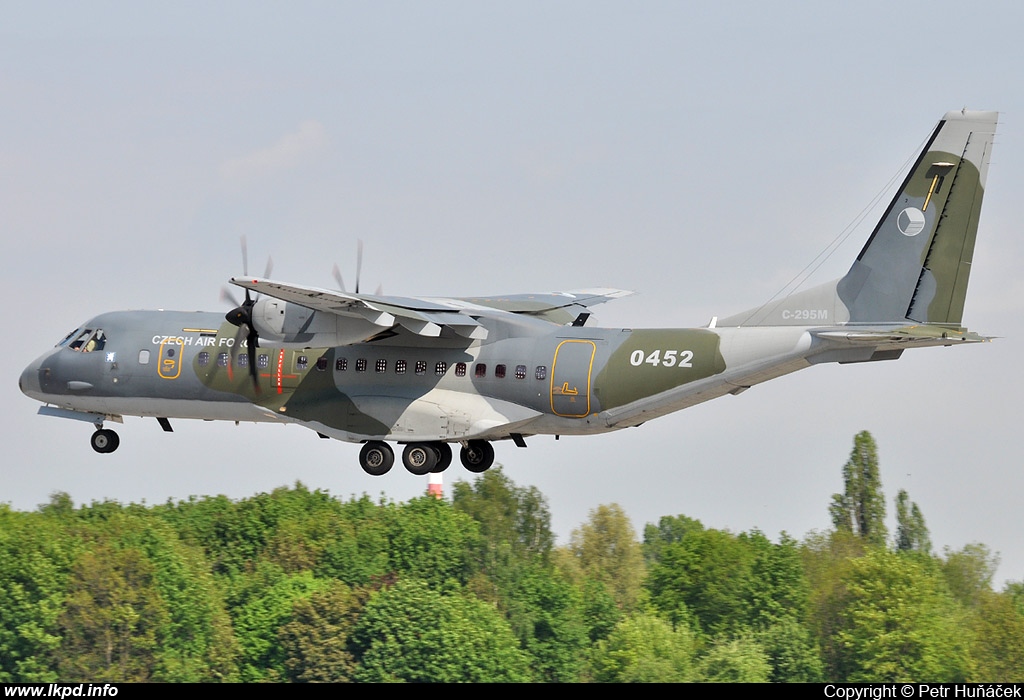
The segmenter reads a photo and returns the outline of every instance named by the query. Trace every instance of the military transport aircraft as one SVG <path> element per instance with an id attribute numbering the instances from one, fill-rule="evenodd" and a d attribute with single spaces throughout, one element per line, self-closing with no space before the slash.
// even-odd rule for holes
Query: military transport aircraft
<path id="1" fill-rule="evenodd" d="M 452 443 L 459 443 L 461 463 L 474 473 L 488 469 L 494 460 L 493 441 L 510 440 L 522 448 L 531 435 L 585 435 L 621 429 L 821 363 L 850 363 L 897 359 L 906 348 L 958 345 L 988 340 L 962 327 L 961 322 L 997 113 L 964 110 L 944 115 L 849 271 L 843 278 L 693 329 L 609 329 L 587 326 L 591 307 L 630 293 L 609 289 L 473 298 L 410 298 L 315 288 L 245 276 L 229 280 L 246 291 L 243 303 L 226 315 L 213 312 L 123 311 L 100 314 L 73 331 L 21 373 L 20 389 L 45 404 L 38 413 L 93 423 L 92 448 L 103 453 L 117 449 L 119 436 L 103 424 L 129 416 L 155 417 L 166 432 L 175 418 L 298 423 L 325 437 L 363 444 L 358 461 L 365 472 L 381 476 L 394 465 L 393 442 L 403 446 L 402 462 L 410 472 L 421 475 L 446 469 L 452 461 Z"/>

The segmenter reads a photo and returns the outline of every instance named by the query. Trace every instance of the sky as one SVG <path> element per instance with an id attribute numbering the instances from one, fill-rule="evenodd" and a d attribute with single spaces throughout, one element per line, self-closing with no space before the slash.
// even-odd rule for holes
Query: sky
<path id="1" fill-rule="evenodd" d="M 405 296 L 468 296 L 609 286 L 639 293 L 594 309 L 599 326 L 687 327 L 757 306 L 813 265 L 808 286 L 844 275 L 882 211 L 871 207 L 946 111 L 965 108 L 1001 111 L 964 319 L 969 329 L 999 338 L 990 344 L 907 351 L 899 362 L 819 366 L 630 429 L 596 437 L 531 437 L 525 450 L 500 442 L 495 458 L 512 482 L 544 493 L 560 545 L 602 504 L 619 503 L 639 533 L 662 516 L 684 514 L 715 528 L 802 537 L 831 527 L 827 509 L 858 431 L 869 430 L 876 440 L 892 531 L 899 488 L 921 507 L 937 552 L 982 542 L 1001 558 L 994 585 L 1024 578 L 1021 436 L 1024 243 L 1012 221 L 1012 203 L 1024 186 L 1024 93 L 1023 5 L 1014 2 L 704 3 L 672 2 L 292 2 L 0 2 L 0 233 L 7 342 L 0 344 L 5 457 L 0 468 L 0 502 L 31 511 L 61 490 L 79 504 L 106 499 L 150 504 L 218 493 L 238 499 L 297 482 L 335 494 L 403 501 L 424 493 L 427 481 L 397 467 L 384 477 L 368 477 L 357 467 L 358 445 L 324 440 L 298 426 L 176 421 L 170 434 L 151 419 L 125 417 L 118 452 L 99 456 L 89 446 L 89 424 L 35 415 L 38 405 L 16 388 L 21 369 L 87 319 L 104 311 L 127 309 L 228 310 L 220 291 L 241 269 L 240 237 L 247 237 L 251 273 L 272 256 L 274 279 L 333 288 L 332 265 L 354 281 L 358 241 L 363 241 L 362 287 Z M 457 464 L 444 474 L 445 486 L 472 477 Z M 817 256 L 840 238 L 846 241 L 823 262 Z"/>

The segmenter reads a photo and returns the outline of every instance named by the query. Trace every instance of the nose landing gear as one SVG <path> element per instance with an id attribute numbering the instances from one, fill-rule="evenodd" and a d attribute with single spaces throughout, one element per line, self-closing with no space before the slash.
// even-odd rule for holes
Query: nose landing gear
<path id="1" fill-rule="evenodd" d="M 92 435 L 90 440 L 92 448 L 99 453 L 110 453 L 115 451 L 119 445 L 119 437 L 115 431 L 108 429 L 98 428 Z"/>

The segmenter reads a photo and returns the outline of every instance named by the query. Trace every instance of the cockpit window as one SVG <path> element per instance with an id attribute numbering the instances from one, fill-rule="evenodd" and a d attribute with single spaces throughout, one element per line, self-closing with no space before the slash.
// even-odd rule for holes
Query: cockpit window
<path id="1" fill-rule="evenodd" d="M 69 346 L 71 349 L 82 352 L 90 352 L 102 350 L 104 348 L 106 338 L 104 332 L 100 329 L 93 330 L 91 329 L 85 329 L 76 335 L 73 333 L 69 338 L 74 337 Z"/>
<path id="2" fill-rule="evenodd" d="M 77 334 L 71 342 L 69 346 L 71 349 L 81 351 L 86 342 L 92 333 L 92 329 L 84 329 Z"/>
<path id="3" fill-rule="evenodd" d="M 61 347 L 69 343 L 73 337 L 74 337 L 79 333 L 81 329 L 75 329 L 66 335 L 55 347 Z"/>

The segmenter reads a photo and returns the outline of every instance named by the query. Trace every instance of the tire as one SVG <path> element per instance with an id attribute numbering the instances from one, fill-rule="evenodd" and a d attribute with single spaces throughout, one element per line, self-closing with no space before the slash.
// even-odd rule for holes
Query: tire
<path id="1" fill-rule="evenodd" d="M 432 469 L 432 473 L 440 473 L 444 471 L 450 466 L 453 459 L 453 453 L 450 444 L 443 442 L 435 442 L 430 444 L 434 449 L 438 457 L 436 466 Z"/>
<path id="2" fill-rule="evenodd" d="M 360 451 L 359 460 L 361 468 L 368 474 L 375 476 L 381 476 L 389 472 L 394 463 L 394 452 L 387 443 L 380 441 L 371 441 L 364 444 Z"/>
<path id="3" fill-rule="evenodd" d="M 437 465 L 438 461 L 438 452 L 430 443 L 412 443 L 405 447 L 402 458 L 405 468 L 411 473 L 418 476 L 429 474 Z"/>
<path id="4" fill-rule="evenodd" d="M 90 440 L 92 448 L 99 453 L 106 454 L 115 451 L 119 445 L 119 437 L 115 431 L 107 429 L 97 429 L 92 435 Z"/>
<path id="5" fill-rule="evenodd" d="M 475 473 L 481 473 L 486 471 L 492 466 L 494 459 L 494 449 L 490 442 L 483 440 L 471 440 L 460 450 L 460 458 L 465 468 L 469 471 Z"/>

